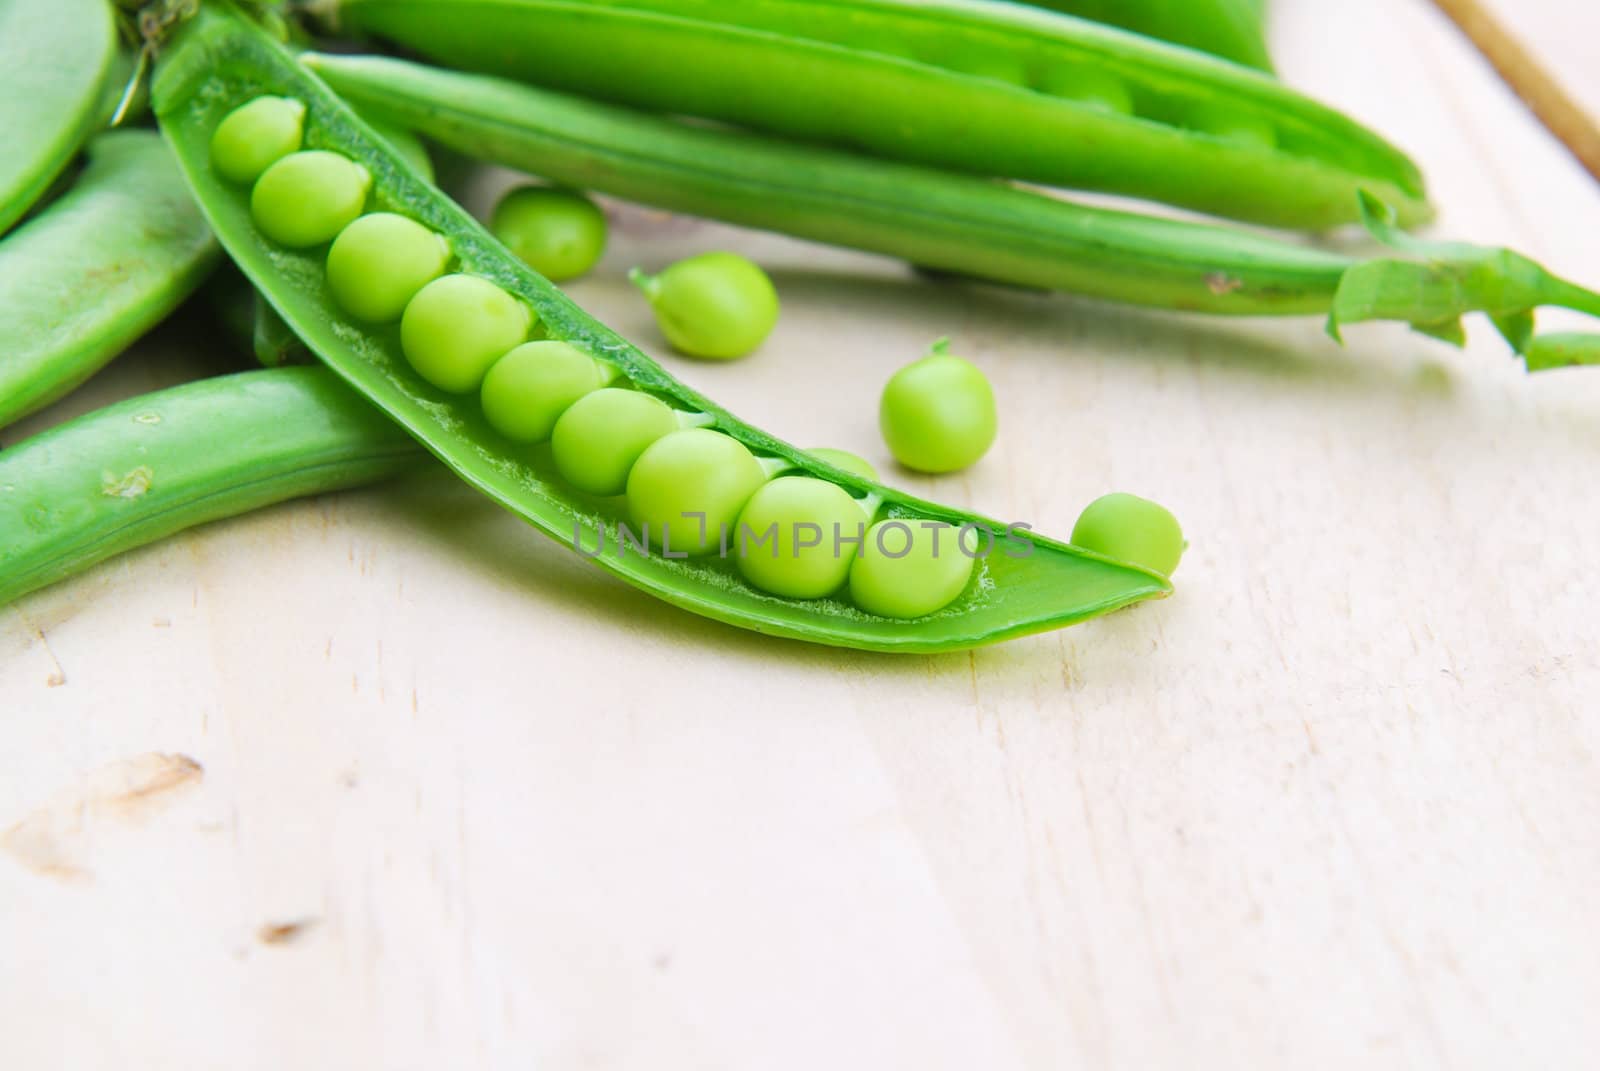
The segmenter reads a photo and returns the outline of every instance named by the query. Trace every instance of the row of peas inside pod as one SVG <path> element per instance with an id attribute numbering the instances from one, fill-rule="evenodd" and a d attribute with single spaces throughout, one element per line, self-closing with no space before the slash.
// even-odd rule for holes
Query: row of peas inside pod
<path id="1" fill-rule="evenodd" d="M 226 180 L 251 187 L 250 217 L 267 240 L 302 250 L 328 244 L 325 281 L 336 305 L 354 319 L 373 324 L 399 322 L 400 351 L 418 376 L 447 395 L 478 394 L 485 419 L 512 447 L 548 441 L 556 470 L 574 489 L 596 496 L 625 496 L 631 534 L 651 552 L 671 556 L 730 555 L 748 584 L 785 599 L 816 599 L 846 591 L 860 610 L 885 617 L 914 618 L 933 614 L 955 600 L 972 580 L 981 533 L 928 519 L 877 516 L 881 502 L 812 476 L 783 474 L 786 462 L 757 456 L 739 441 L 710 427 L 709 415 L 678 410 L 651 393 L 631 388 L 615 366 L 562 340 L 536 337 L 541 328 L 528 306 L 486 278 L 449 271 L 453 255 L 445 238 L 403 215 L 365 211 L 372 185 L 368 170 L 337 152 L 302 148 L 305 107 L 293 99 L 261 96 L 235 109 L 216 127 L 211 144 L 212 167 Z M 866 462 L 835 454 L 860 471 Z"/>

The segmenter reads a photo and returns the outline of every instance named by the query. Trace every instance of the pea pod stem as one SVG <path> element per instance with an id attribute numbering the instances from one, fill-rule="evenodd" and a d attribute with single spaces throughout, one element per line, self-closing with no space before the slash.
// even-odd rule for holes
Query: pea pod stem
<path id="1" fill-rule="evenodd" d="M 458 206 L 421 179 L 315 76 L 230 8 L 205 7 L 160 55 L 153 95 L 154 110 L 202 207 L 231 257 L 317 355 L 359 394 L 404 428 L 468 483 L 566 546 L 623 545 L 617 535 L 629 519 L 629 504 L 585 495 L 563 481 L 546 451 L 513 448 L 489 426 L 476 397 L 446 394 L 420 378 L 391 328 L 367 330 L 351 322 L 331 300 L 319 249 L 293 250 L 274 244 L 255 226 L 247 196 L 214 173 L 208 152 L 211 133 L 230 111 L 264 93 L 291 97 L 307 105 L 305 147 L 344 153 L 371 173 L 377 208 L 406 215 L 447 239 L 456 257 L 452 269 L 495 285 L 534 310 L 546 339 L 565 342 L 619 368 L 633 386 L 685 411 L 708 414 L 718 432 L 757 457 L 779 459 L 857 495 L 880 495 L 887 516 L 989 529 L 992 553 L 970 571 L 970 585 L 915 621 L 872 614 L 841 598 L 794 600 L 767 593 L 746 583 L 730 563 L 706 556 L 681 560 L 658 554 L 600 555 L 594 563 L 649 594 L 701 615 L 764 633 L 859 649 L 905 652 L 962 649 L 1083 621 L 1172 591 L 1169 581 L 1149 570 L 1036 535 L 1024 525 L 1008 525 L 891 490 L 820 462 L 742 421 L 675 379 L 514 257 Z"/>
<path id="2" fill-rule="evenodd" d="M 1478 310 L 1500 315 L 1541 305 L 1564 306 L 1600 316 L 1600 297 L 1506 251 L 1415 240 L 1398 229 L 1393 211 L 1369 195 L 1355 202 L 1365 224 L 1394 254 L 1360 260 L 1237 229 L 1092 207 L 994 182 L 740 132 L 711 129 L 487 76 L 460 73 L 394 59 L 307 54 L 301 59 L 342 94 L 362 104 L 390 111 L 426 136 L 462 153 L 653 206 L 907 259 L 917 264 L 1015 285 L 1071 292 L 1110 301 L 1222 315 L 1328 315 L 1335 335 L 1342 324 L 1389 318 L 1426 328 Z"/>
<path id="3" fill-rule="evenodd" d="M 370 483 L 420 465 L 427 456 L 412 441 L 324 369 L 306 367 L 254 371 L 205 380 L 135 398 L 89 413 L 0 452 L 0 606 L 111 557 L 198 525 L 291 499 Z"/>
<path id="4" fill-rule="evenodd" d="M 1017 4 L 968 0 L 480 0 L 344 0 L 337 14 L 344 24 L 390 39 L 448 66 L 511 78 L 655 111 L 715 119 L 802 140 L 854 147 L 875 155 L 984 175 L 1129 195 L 1275 226 L 1319 230 L 1355 220 L 1355 192 L 1365 187 L 1396 206 L 1407 226 L 1432 216 L 1419 171 L 1403 153 L 1360 124 L 1248 68 L 1087 21 Z"/>

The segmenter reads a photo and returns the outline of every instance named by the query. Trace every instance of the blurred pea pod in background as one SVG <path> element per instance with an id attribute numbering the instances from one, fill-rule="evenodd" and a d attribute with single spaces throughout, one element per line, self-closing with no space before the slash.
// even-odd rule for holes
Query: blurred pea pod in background
<path id="1" fill-rule="evenodd" d="M 1265 34 L 1266 0 L 1026 0 L 1033 5 L 1111 25 L 1206 52 L 1264 71 L 1273 71 Z"/>

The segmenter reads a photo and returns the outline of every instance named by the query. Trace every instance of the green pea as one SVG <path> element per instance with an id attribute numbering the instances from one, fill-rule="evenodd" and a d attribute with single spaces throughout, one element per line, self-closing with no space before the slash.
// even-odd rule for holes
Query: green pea
<path id="1" fill-rule="evenodd" d="M 835 448 L 824 447 L 808 449 L 806 453 L 844 471 L 852 473 L 874 483 L 880 482 L 878 473 L 867 460 L 851 452 Z"/>
<path id="2" fill-rule="evenodd" d="M 662 332 L 673 347 L 688 356 L 718 360 L 743 358 L 759 347 L 775 327 L 779 312 L 779 298 L 767 273 L 747 259 L 734 253 L 712 252 L 681 260 L 653 277 L 635 268 L 629 275 L 650 302 Z"/>
<path id="3" fill-rule="evenodd" d="M 319 150 L 293 152 L 270 165 L 256 182 L 251 195 L 251 214 L 258 227 L 270 240 L 292 248 L 306 248 L 331 240 L 361 214 L 372 181 L 367 169 L 338 153 Z"/>
<path id="4" fill-rule="evenodd" d="M 271 164 L 301 148 L 306 107 L 298 100 L 274 96 L 260 96 L 231 111 L 215 129 L 210 144 L 210 157 L 213 168 L 228 181 L 242 184 L 253 183 Z"/>
<path id="5" fill-rule="evenodd" d="M 926 473 L 947 473 L 962 469 L 978 461 L 993 443 L 997 432 L 996 401 L 987 379 L 975 365 L 946 351 L 946 344 L 942 339 L 928 356 L 899 370 L 888 382 L 880 402 L 880 429 L 894 457 L 907 468 Z"/>
<path id="6" fill-rule="evenodd" d="M 498 433 L 515 442 L 531 444 L 549 439 L 560 416 L 581 398 L 609 384 L 617 375 L 616 368 L 563 341 L 546 340 L 524 343 L 509 352 L 491 367 L 483 381 L 481 399 L 485 418 Z"/>
<path id="7" fill-rule="evenodd" d="M 641 454 L 653 443 L 682 427 L 682 415 L 650 394 L 619 388 L 604 388 L 579 399 L 557 420 L 552 433 L 552 455 L 558 470 L 567 483 L 591 495 L 608 496 L 622 494 L 627 484 L 629 473 Z"/>
<path id="8" fill-rule="evenodd" d="M 401 320 L 401 350 L 417 373 L 433 386 L 450 393 L 464 393 L 477 390 L 489 369 L 498 359 L 525 340 L 534 319 L 528 307 L 491 282 L 475 276 L 452 273 L 428 283 L 408 302 Z"/>
<path id="9" fill-rule="evenodd" d="M 962 542 L 961 531 L 951 524 L 910 519 L 889 519 L 873 525 L 868 531 L 859 557 L 852 564 L 849 577 L 851 599 L 863 610 L 880 616 L 905 619 L 927 616 L 952 603 L 966 587 L 975 566 L 974 548 Z"/>
<path id="10" fill-rule="evenodd" d="M 652 544 L 672 554 L 705 555 L 725 543 L 732 548 L 741 509 L 767 479 L 767 469 L 742 443 L 720 432 L 701 428 L 677 431 L 652 443 L 639 457 L 628 476 L 626 491 L 633 530 L 649 537 Z"/>
<path id="11" fill-rule="evenodd" d="M 373 324 L 399 320 L 409 302 L 426 284 L 442 275 L 452 255 L 448 241 L 415 221 L 393 213 L 377 212 L 357 218 L 340 232 L 330 248 L 326 264 L 327 282 L 338 305 L 354 318 Z"/>
<path id="12" fill-rule="evenodd" d="M 1168 510 L 1154 502 L 1127 493 L 1113 493 L 1099 498 L 1086 507 L 1075 524 L 1071 539 L 1074 545 L 1169 576 L 1174 572 L 1187 545 L 1178 521 Z"/>
<path id="13" fill-rule="evenodd" d="M 819 599 L 838 591 L 847 581 L 853 560 L 863 544 L 868 518 L 861 504 L 837 485 L 811 477 L 783 476 L 759 488 L 745 506 L 729 542 L 742 574 L 755 587 L 773 594 L 796 599 Z"/>
<path id="14" fill-rule="evenodd" d="M 578 277 L 588 272 L 600 259 L 606 246 L 607 226 L 604 214 L 594 202 L 577 191 L 547 186 L 526 186 L 509 191 L 498 203 L 491 216 L 490 229 L 517 257 L 550 280 L 560 282 Z"/>

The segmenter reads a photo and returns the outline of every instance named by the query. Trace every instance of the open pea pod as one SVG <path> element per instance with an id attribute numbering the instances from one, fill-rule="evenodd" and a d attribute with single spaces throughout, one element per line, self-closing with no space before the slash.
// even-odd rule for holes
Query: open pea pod
<path id="1" fill-rule="evenodd" d="M 564 485 L 544 449 L 513 447 L 488 425 L 475 397 L 447 394 L 428 385 L 409 365 L 394 327 L 368 328 L 353 323 L 334 302 L 324 278 L 322 249 L 295 251 L 269 241 L 253 222 L 247 192 L 223 180 L 210 166 L 209 143 L 220 122 L 235 108 L 265 93 L 304 103 L 304 146 L 341 153 L 370 172 L 376 208 L 408 216 L 449 240 L 457 270 L 489 281 L 532 308 L 550 339 L 566 341 L 618 369 L 635 388 L 704 414 L 714 427 L 750 450 L 862 496 L 880 496 L 884 517 L 984 526 L 999 534 L 995 551 L 978 562 L 966 587 L 944 610 L 906 621 L 868 614 L 840 597 L 796 601 L 759 592 L 721 558 L 670 558 L 658 553 L 599 554 L 594 562 L 644 591 L 695 613 L 760 632 L 859 649 L 914 652 L 959 649 L 1081 621 L 1171 591 L 1166 579 L 1146 570 L 879 486 L 821 462 L 742 422 L 666 374 L 660 367 L 515 259 L 460 208 L 422 180 L 318 79 L 235 11 L 207 8 L 185 25 L 159 62 L 153 96 L 155 112 L 221 242 L 237 264 L 323 361 L 472 485 L 546 533 L 570 546 L 593 547 L 605 532 L 614 547 L 626 515 L 615 499 L 589 497 Z"/>
<path id="2" fill-rule="evenodd" d="M 111 5 L 105 0 L 0 0 L 0 69 L 5 79 L 5 102 L 0 108 L 0 234 L 20 219 L 63 170 L 99 118 L 103 85 L 116 60 L 116 40 Z"/>
<path id="3" fill-rule="evenodd" d="M 1317 230 L 1356 221 L 1356 190 L 1366 187 L 1396 207 L 1406 226 L 1431 217 L 1421 173 L 1406 155 L 1372 131 L 1255 70 L 1087 20 L 990 0 L 344 0 L 337 5 L 339 25 L 378 34 L 447 66 L 495 74 L 661 112 L 703 117 L 938 167 L 1066 187 L 1114 192 L 1270 225 Z"/>

